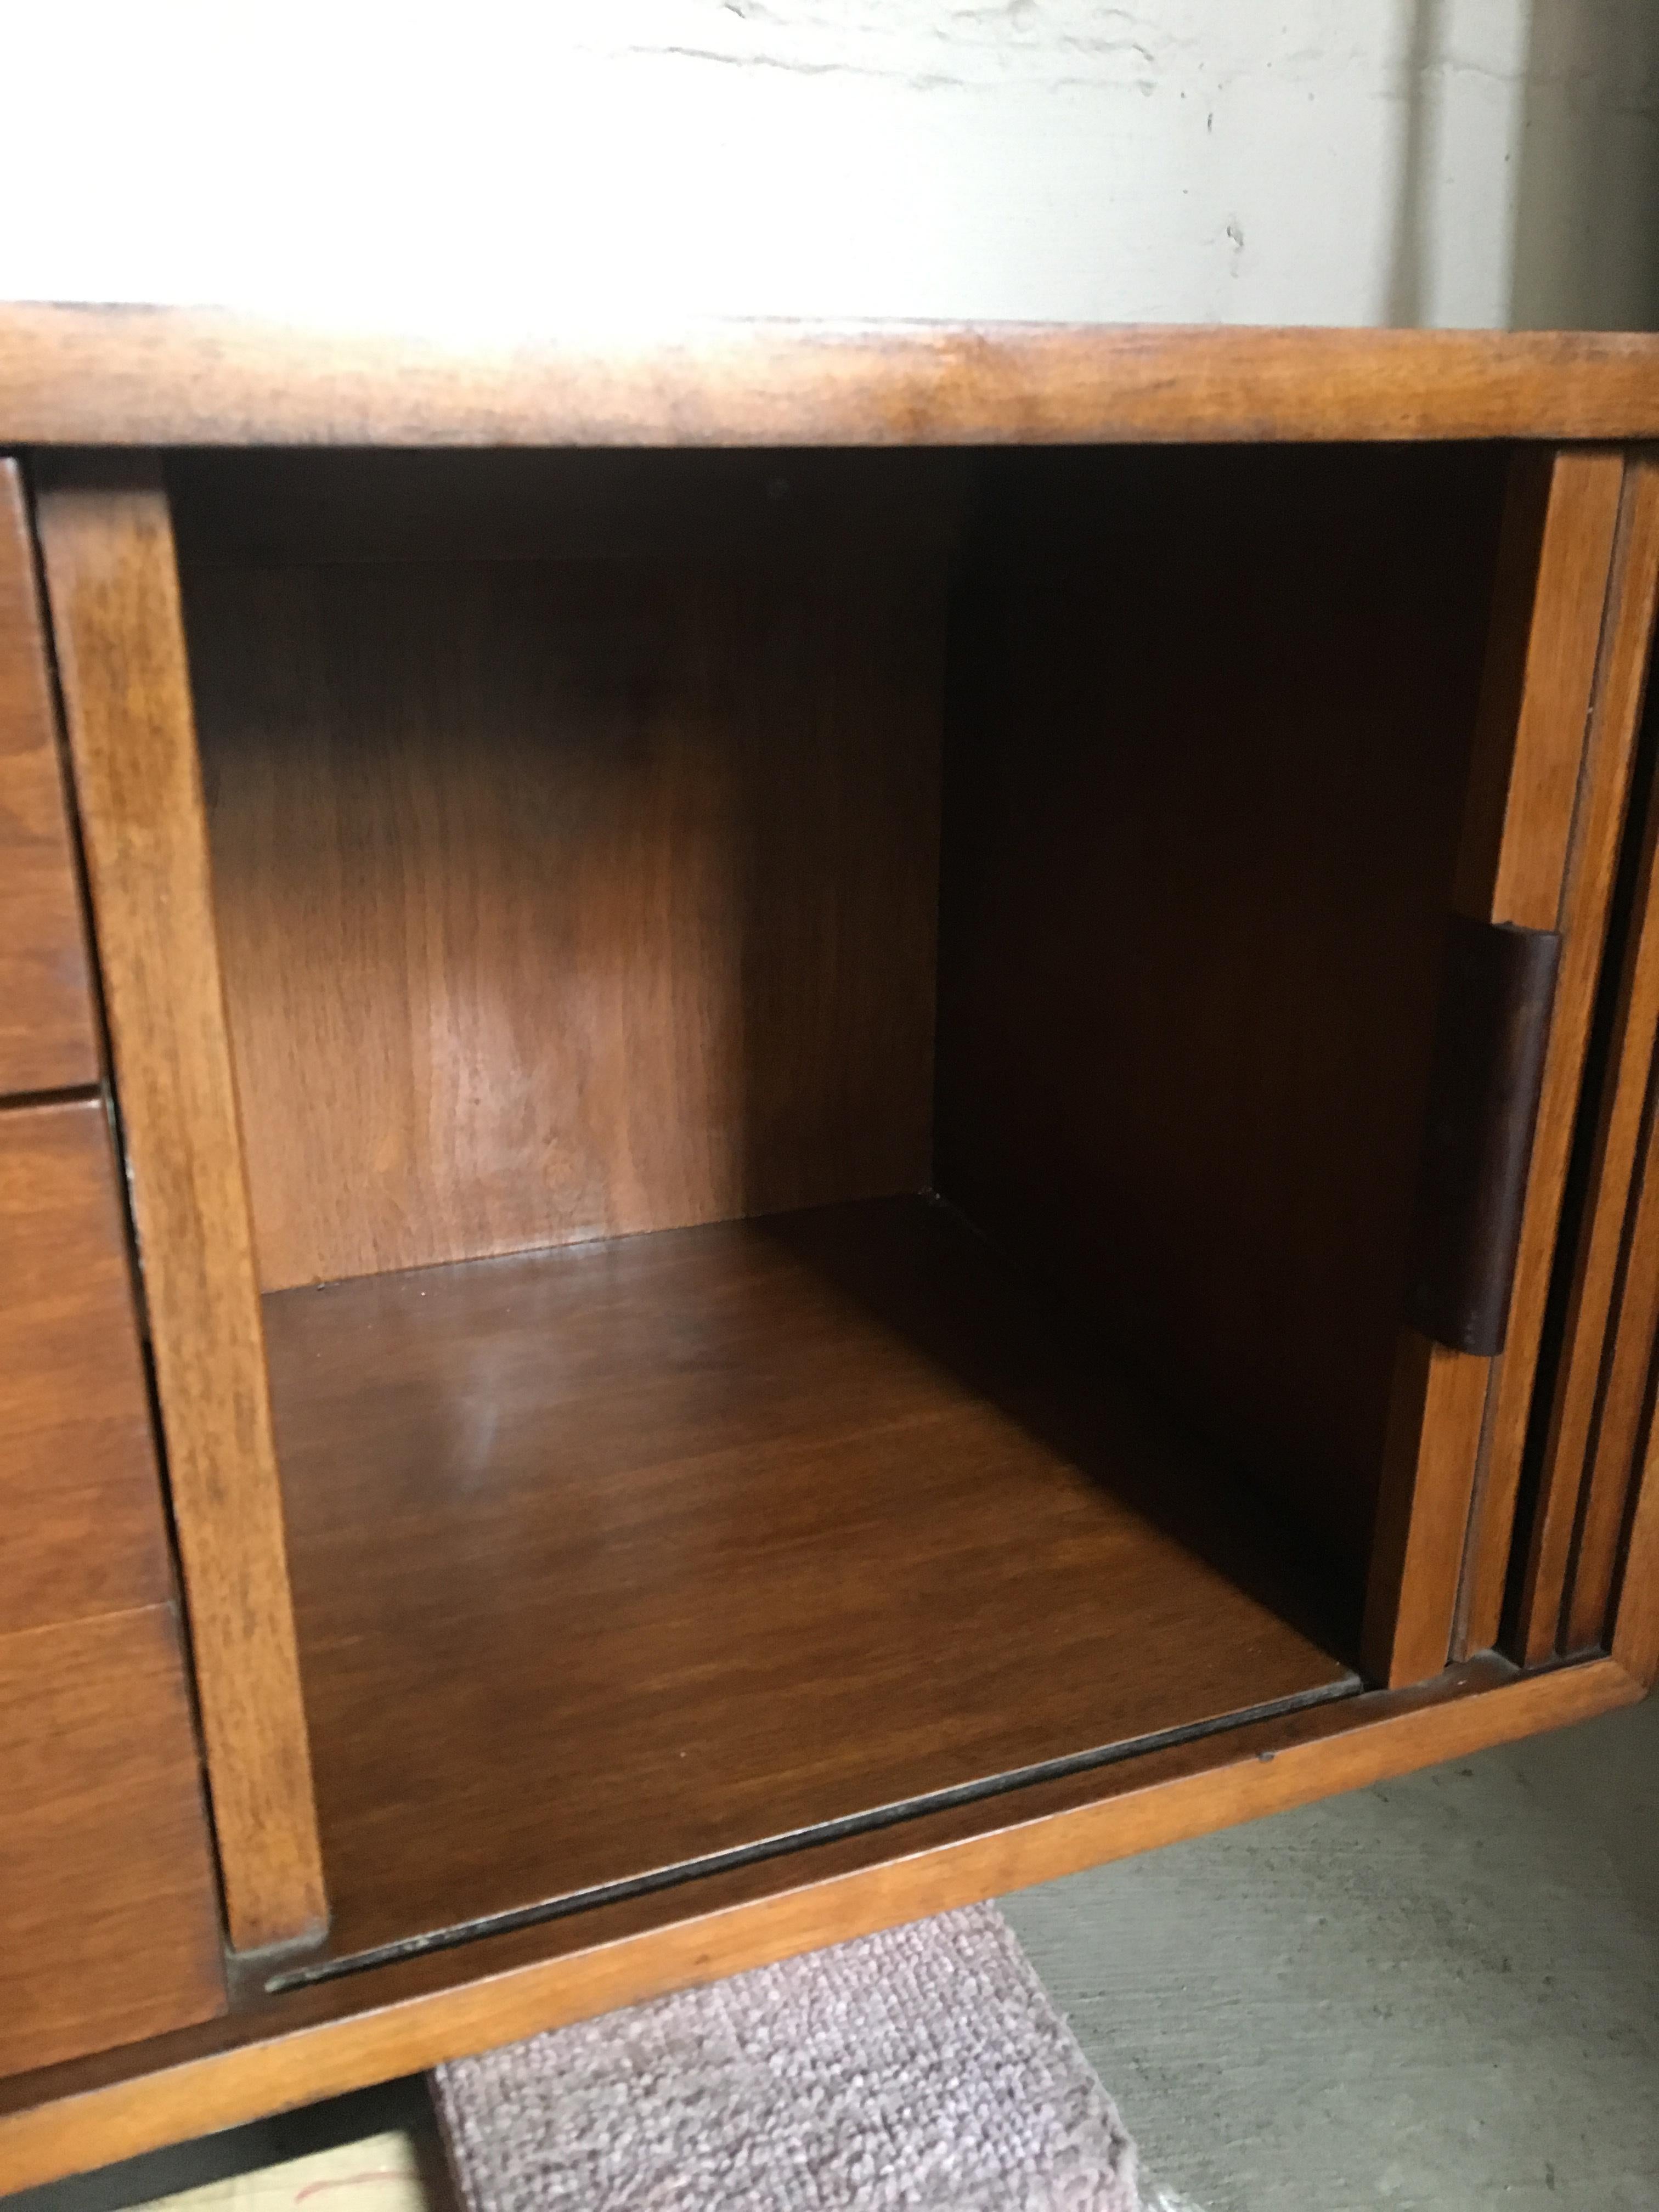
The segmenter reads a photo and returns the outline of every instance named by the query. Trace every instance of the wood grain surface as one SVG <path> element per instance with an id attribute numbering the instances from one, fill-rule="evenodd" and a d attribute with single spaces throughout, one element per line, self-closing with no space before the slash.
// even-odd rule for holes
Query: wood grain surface
<path id="1" fill-rule="evenodd" d="M 1643 1580 L 1655 1571 L 1651 1538 L 1644 1548 L 1632 1532 L 1621 1576 L 1620 1554 L 1644 1492 L 1652 1490 L 1654 1358 L 1659 1339 L 1659 1123 L 1650 1093 L 1647 1135 L 1626 1232 L 1623 1269 L 1601 1380 L 1598 1423 L 1583 1498 L 1565 1611 L 1556 1641 L 1569 1650 L 1591 1648 L 1604 1642 L 1608 1626 L 1608 1601 L 1619 1580 L 1623 1602 L 1633 1613 L 1654 1604 Z"/>
<path id="2" fill-rule="evenodd" d="M 1437 1017 L 1419 1172 L 1405 1319 L 1446 1348 L 1491 1357 L 1504 1346 L 1562 945 L 1557 933 L 1470 921 L 1455 911 L 1446 917 Z"/>
<path id="3" fill-rule="evenodd" d="M 1410 1327 L 1400 1332 L 1360 1646 L 1368 1677 L 1398 1685 L 1431 1676 L 1445 1665 L 1475 1462 L 1488 1394 L 1490 1361 L 1431 1341 Z"/>
<path id="4" fill-rule="evenodd" d="M 1659 975 L 1644 973 L 1640 906 L 1630 918 L 1638 937 L 1607 1053 L 1590 1176 L 1595 1194 L 1571 1270 L 1560 1351 L 1531 1498 L 1518 1600 L 1516 1650 L 1532 1661 L 1553 1652 L 1564 1634 L 1568 1650 L 1597 1644 L 1606 1624 L 1613 1566 L 1635 1449 L 1638 1408 L 1615 1403 L 1611 1423 L 1601 1422 L 1599 1387 L 1624 1237 L 1624 1218 L 1639 1133 L 1647 1059 L 1659 1010 Z M 1659 465 L 1643 458 L 1627 469 L 1620 534 L 1590 715 L 1590 750 L 1611 761 L 1577 872 L 1593 880 L 1596 919 L 1583 933 L 1571 1010 L 1581 1038 L 1588 1035 L 1647 673 L 1659 588 Z M 1556 1139 L 1563 1179 L 1571 1118 L 1563 1111 Z M 1577 1620 L 1563 1617 L 1570 1570 L 1577 1584 Z"/>
<path id="5" fill-rule="evenodd" d="M 1571 1547 L 1562 1562 L 1563 1586 L 1538 1592 L 1534 1620 L 1520 1622 L 1550 1649 L 1580 1650 L 1601 1644 L 1609 1634 L 1611 1597 L 1618 1596 L 1611 1622 L 1615 1644 L 1648 1650 L 1650 1633 L 1632 1625 L 1654 1617 L 1651 1489 L 1653 1376 L 1659 1327 L 1659 1066 L 1654 1045 L 1659 1018 L 1659 692 L 1650 686 L 1617 918 L 1621 955 L 1607 986 L 1599 1115 L 1588 1133 L 1579 1249 L 1566 1316 L 1566 1352 L 1557 1411 L 1573 1391 L 1590 1398 L 1585 1454 L 1576 1464 L 1558 1449 L 1542 1510 L 1571 1526 Z M 1606 1304 L 1597 1318 L 1583 1293 L 1587 1279 L 1604 1281 Z"/>
<path id="6" fill-rule="evenodd" d="M 1628 755 L 1608 744 L 1599 756 L 1602 778 L 1585 777 L 1587 727 L 1623 480 L 1622 457 L 1607 452 L 1522 453 L 1511 463 L 1452 906 L 1470 921 L 1562 931 L 1564 969 L 1547 1056 L 1504 1353 L 1443 1395 L 1448 1426 L 1415 1454 L 1391 1437 L 1388 1464 L 1397 1478 L 1411 1470 L 1413 1517 L 1420 1513 L 1443 1540 L 1407 1551 L 1412 1571 L 1396 1590 L 1384 1575 L 1367 1600 L 1366 1663 L 1374 1679 L 1395 1683 L 1414 1679 L 1431 1652 L 1443 1664 L 1455 1638 L 1466 1565 L 1506 1555 L 1580 1079 L 1610 878 L 1606 850 L 1609 821 L 1619 814 Z M 1407 1376 L 1419 1355 L 1402 1341 L 1395 1411 L 1411 1403 Z M 1378 1528 L 1400 1522 L 1400 1504 L 1384 1498 Z M 1600 807 L 1593 851 L 1586 856 L 1583 826 Z M 1469 1602 L 1469 1620 L 1485 1625 L 1487 1599 Z M 1577 823 L 1583 868 L 1569 878 Z"/>
<path id="7" fill-rule="evenodd" d="M 1208 1469 L 1097 1364 L 1074 1375 L 980 1243 L 940 1207 L 888 1200 L 273 1295 L 266 1318 L 336 1954 L 380 1946 L 1350 1680 L 1346 1670 L 1262 1601 L 1295 1602 L 1291 1565 L 1233 1525 Z"/>
<path id="8" fill-rule="evenodd" d="M 1626 1552 L 1622 1568 L 1611 1639 L 1613 1656 L 1648 1691 L 1659 1677 L 1659 1449 L 1649 1399 L 1649 1427 L 1637 1467 Z"/>
<path id="9" fill-rule="evenodd" d="M 385 562 L 648 562 L 701 574 L 711 567 L 888 563 L 896 557 L 920 566 L 947 558 L 971 509 L 979 454 L 932 447 L 588 448 L 494 449 L 257 448 L 172 451 L 165 461 L 180 562 L 186 576 L 206 565 L 257 569 Z"/>
<path id="10" fill-rule="evenodd" d="M 172 1594 L 161 1492 L 108 1123 L 101 1101 L 14 1108 L 0 1114 L 0 1634 L 170 1600 Z"/>
<path id="11" fill-rule="evenodd" d="M 1143 326 L 702 324 L 656 335 L 620 334 L 584 344 L 529 330 L 469 344 L 431 333 L 270 320 L 203 309 L 9 306 L 0 315 L 0 442 L 52 445 L 626 445 L 1462 438 L 1617 439 L 1659 435 L 1659 340 L 1614 334 Z"/>
<path id="12" fill-rule="evenodd" d="M 660 1893 L 265 2002 L 218 2024 L 166 2037 L 140 2049 L 0 2083 L 0 2187 L 16 2188 L 357 2086 L 391 2078 L 696 1983 L 1297 1806 L 1612 1709 L 1639 1698 L 1642 1686 L 1613 1662 L 1589 1662 L 1520 1680 L 1496 1660 L 1461 1667 L 1430 1686 L 1325 1705 L 908 1823 L 902 1831 L 854 1837 Z"/>
<path id="13" fill-rule="evenodd" d="M 1541 929 L 1558 927 L 1563 882 L 1572 833 L 1624 477 L 1623 456 L 1613 452 L 1524 452 L 1513 460 L 1481 692 L 1468 804 L 1454 890 L 1455 908 L 1468 918 Z"/>
<path id="14" fill-rule="evenodd" d="M 167 501 L 154 464 L 114 458 L 49 473 L 39 506 L 42 543 L 79 799 L 129 1164 L 229 1927 L 237 1946 L 254 1948 L 319 1929 L 325 1916 L 284 1558 L 284 1544 L 234 1092 L 217 958 L 198 763 Z"/>
<path id="15" fill-rule="evenodd" d="M 1000 456 L 980 514 L 984 562 L 961 608 L 947 734 L 939 1064 L 939 1188 L 991 1232 L 1064 1274 L 1069 1291 L 1234 1469 L 1288 1501 L 1323 1541 L 1356 1638 L 1384 1444 L 1446 909 L 1464 805 L 1504 476 L 1502 457 L 1484 453 L 1343 451 Z"/>
<path id="16" fill-rule="evenodd" d="M 1634 1596 L 1642 1574 L 1632 1547 L 1626 1564 L 1622 1558 L 1644 1467 L 1643 1425 L 1651 1413 L 1652 1357 L 1644 1361 L 1644 1348 L 1659 1343 L 1659 1145 L 1650 1144 L 1642 1172 L 1640 1201 L 1630 1219 L 1616 1319 L 1607 1346 L 1592 1453 L 1585 1468 L 1556 1649 L 1579 1654 L 1607 1647 L 1613 1599 L 1619 1585 Z"/>
<path id="17" fill-rule="evenodd" d="M 5 1777 L 0 1817 L 0 2075 L 208 2020 L 225 2008 L 216 1891 L 191 1722 L 171 1607 L 156 1606 L 0 1636 L 0 1774 Z"/>
<path id="18" fill-rule="evenodd" d="M 1562 953 L 1504 1352 L 1496 1366 L 1476 1474 L 1470 1533 L 1452 1643 L 1461 1651 L 1497 1644 L 1557 1240 L 1632 764 L 1633 733 L 1607 654 L 1629 651 L 1628 623 L 1648 586 L 1641 573 L 1652 556 L 1645 532 L 1615 546 L 1626 483 L 1619 455 L 1562 454 L 1554 460 L 1530 619 L 1525 625 L 1519 685 L 1512 708 L 1504 695 L 1504 653 L 1500 641 L 1494 651 L 1498 682 L 1487 696 L 1516 728 L 1505 846 L 1492 867 L 1487 917 L 1559 931 Z M 1468 884 L 1473 912 L 1481 904 L 1482 879 L 1478 865 Z"/>
<path id="19" fill-rule="evenodd" d="M 873 535 L 822 553 L 725 527 L 725 558 L 695 550 L 699 500 L 720 535 L 720 485 L 692 487 L 645 537 L 691 538 L 673 557 L 190 568 L 185 588 L 222 947 L 262 1284 L 266 1289 L 924 1187 L 930 1177 L 944 558 L 898 558 Z"/>
<path id="20" fill-rule="evenodd" d="M 52 1091 L 97 1082 L 100 1071 L 79 895 L 58 744 L 48 662 L 35 581 L 33 546 L 17 463 L 0 455 L 0 1094 Z"/>

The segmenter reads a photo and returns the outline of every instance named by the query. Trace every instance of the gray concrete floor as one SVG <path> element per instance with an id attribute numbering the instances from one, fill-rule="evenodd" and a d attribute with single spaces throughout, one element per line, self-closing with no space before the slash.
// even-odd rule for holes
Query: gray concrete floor
<path id="1" fill-rule="evenodd" d="M 1161 2190 L 1204 2212 L 1659 2212 L 1659 1703 L 1006 1899 L 1008 1916 L 1118 2102 Z M 105 2212 L 398 2124 L 430 2133 L 421 2085 L 410 2081 L 4 2202 L 4 2212 Z"/>
<path id="2" fill-rule="evenodd" d="M 1659 1701 L 1587 1724 L 1008 1899 L 1006 1912 L 1120 2106 L 1155 2179 L 1206 2212 L 1655 2212 L 1659 2206 Z"/>

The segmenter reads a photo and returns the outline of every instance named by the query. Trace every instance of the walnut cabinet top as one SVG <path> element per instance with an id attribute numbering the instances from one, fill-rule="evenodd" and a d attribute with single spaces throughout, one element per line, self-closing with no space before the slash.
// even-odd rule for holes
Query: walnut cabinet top
<path id="1" fill-rule="evenodd" d="M 1212 327 L 708 323 L 662 337 L 434 335 L 278 322 L 208 309 L 23 305 L 0 308 L 0 445 L 853 445 L 1540 438 L 1626 441 L 1659 436 L 1659 336 Z"/>

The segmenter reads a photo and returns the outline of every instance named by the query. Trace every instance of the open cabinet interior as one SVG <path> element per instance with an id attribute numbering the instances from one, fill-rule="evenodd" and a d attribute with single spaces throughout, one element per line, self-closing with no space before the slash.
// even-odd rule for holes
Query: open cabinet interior
<path id="1" fill-rule="evenodd" d="M 336 1961 L 743 1855 L 1354 1686 L 1452 875 L 1465 804 L 1507 459 L 1497 447 L 178 456 L 169 471 Z"/>

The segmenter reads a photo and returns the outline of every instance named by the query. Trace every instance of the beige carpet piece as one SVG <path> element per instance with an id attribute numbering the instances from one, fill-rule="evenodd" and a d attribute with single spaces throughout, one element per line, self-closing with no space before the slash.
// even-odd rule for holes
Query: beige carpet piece
<path id="1" fill-rule="evenodd" d="M 435 2094 L 467 2212 L 1139 2212 L 1136 2153 L 1115 2109 L 997 1909 L 972 1908 L 647 2003 L 437 2070 Z"/>

